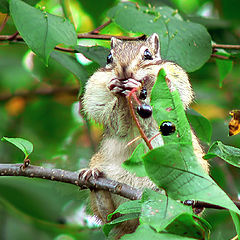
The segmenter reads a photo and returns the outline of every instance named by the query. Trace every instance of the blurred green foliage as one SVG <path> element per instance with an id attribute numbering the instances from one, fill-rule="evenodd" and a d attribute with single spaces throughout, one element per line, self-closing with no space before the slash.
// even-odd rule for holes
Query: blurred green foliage
<path id="1" fill-rule="evenodd" d="M 209 33 L 213 42 L 221 44 L 240 44 L 239 12 L 240 2 L 236 0 L 150 0 L 132 1 L 144 5 L 147 10 L 151 3 L 152 14 L 142 13 L 147 19 L 128 15 L 131 20 L 121 22 L 114 13 L 118 1 L 79 0 L 23 1 L 30 6 L 37 4 L 34 10 L 41 14 L 47 13 L 67 18 L 61 32 L 57 25 L 52 30 L 55 36 L 63 48 L 72 48 L 84 55 L 93 62 L 87 61 L 80 53 L 64 53 L 57 51 L 52 52 L 48 60 L 48 67 L 46 67 L 40 53 L 25 39 L 32 38 L 27 31 L 21 29 L 21 18 L 16 18 L 18 13 L 6 20 L 6 12 L 9 12 L 9 1 L 0 0 L 0 35 L 12 35 L 19 29 L 28 45 L 21 41 L 0 41 L 0 137 L 20 137 L 31 141 L 35 148 L 29 158 L 33 164 L 75 170 L 86 167 L 101 138 L 102 128 L 94 123 L 86 121 L 81 113 L 81 104 L 78 100 L 78 89 L 82 90 L 87 79 L 105 61 L 110 41 L 78 39 L 79 46 L 75 46 L 74 40 L 66 41 L 62 35 L 67 31 L 81 33 L 90 31 L 108 20 L 107 15 L 116 20 L 100 32 L 104 34 L 137 36 L 141 33 L 148 34 L 156 29 L 144 20 L 158 17 L 156 7 L 169 6 L 174 9 L 179 9 L 178 20 L 171 19 L 185 28 L 190 19 L 190 26 L 205 26 Z M 5 240 L 36 239 L 46 240 L 51 239 L 105 239 L 103 233 L 91 220 L 87 203 L 88 191 L 79 191 L 76 187 L 48 181 L 13 177 L 0 177 L 0 238 Z M 210 39 L 206 34 L 203 41 L 198 39 L 205 30 L 194 35 L 201 47 L 198 52 L 183 52 L 187 47 L 182 47 L 184 35 L 179 39 L 164 43 L 161 50 L 165 57 L 183 64 L 189 71 L 198 70 L 189 74 L 197 99 L 191 107 L 210 121 L 212 127 L 212 135 L 204 136 L 204 132 L 200 130 L 205 120 L 194 117 L 195 113 L 190 112 L 188 116 L 206 149 L 215 141 L 240 148 L 240 135 L 228 137 L 229 110 L 239 109 L 240 97 L 240 70 L 239 65 L 240 51 L 225 49 L 223 56 L 228 56 L 229 60 L 214 59 L 210 57 Z M 238 199 L 240 188 L 239 168 L 230 165 L 219 158 L 210 159 L 211 175 L 221 188 L 233 199 Z M 222 240 L 234 238 L 234 225 L 228 212 L 221 210 L 205 210 L 204 217 L 212 226 L 210 238 Z M 0 142 L 0 163 L 15 163 L 24 161 L 23 154 L 16 148 L 6 143 Z M 143 225 L 136 233 L 136 237 L 145 232 L 147 237 L 157 235 L 147 226 Z M 34 27 L 41 32 L 43 26 L 36 20 Z M 64 29 L 71 21 L 73 25 L 72 30 Z M 43 54 L 44 61 L 51 51 L 49 50 Z M 98 45 L 102 47 L 85 48 L 89 45 Z M 11 0 L 10 4 L 19 3 L 19 0 Z M 179 25 L 171 25 L 172 29 L 177 29 Z M 35 44 L 39 39 L 34 35 Z M 33 54 L 29 47 L 39 55 Z M 161 26 L 164 27 L 168 25 L 163 22 Z M 211 127 L 206 123 L 210 133 Z"/>

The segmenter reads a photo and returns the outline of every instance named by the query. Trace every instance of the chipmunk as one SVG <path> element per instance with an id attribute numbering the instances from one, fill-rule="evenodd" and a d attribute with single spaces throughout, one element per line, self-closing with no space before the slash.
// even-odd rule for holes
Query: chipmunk
<path id="1" fill-rule="evenodd" d="M 141 41 L 123 41 L 113 37 L 111 40 L 111 51 L 107 58 L 107 65 L 95 72 L 86 84 L 86 90 L 83 99 L 83 106 L 88 117 L 103 125 L 105 130 L 99 151 L 93 156 L 90 162 L 90 169 L 81 170 L 80 176 L 84 179 L 91 177 L 97 178 L 102 174 L 106 177 L 139 189 L 148 188 L 156 189 L 155 184 L 147 177 L 138 177 L 134 174 L 127 171 L 121 166 L 123 162 L 129 158 L 139 142 L 135 142 L 130 145 L 128 143 L 140 135 L 135 123 L 130 114 L 128 103 L 126 98 L 132 89 L 137 88 L 145 88 L 147 96 L 139 98 L 142 103 L 149 104 L 150 100 L 151 90 L 156 80 L 159 70 L 163 67 L 167 75 L 168 86 L 171 91 L 178 89 L 184 108 L 187 109 L 193 99 L 193 92 L 186 72 L 179 66 L 171 61 L 161 60 L 159 38 L 156 32 L 145 40 Z M 113 212 L 122 202 L 127 201 L 123 197 L 111 194 L 107 191 L 100 190 L 91 192 L 91 203 L 94 214 L 105 223 L 107 222 L 107 215 Z M 159 133 L 159 129 L 153 117 L 143 118 L 136 114 L 143 130 L 149 139 Z M 124 234 L 134 232 L 138 224 L 138 220 L 133 220 L 120 224 L 115 231 L 117 240 Z M 192 131 L 192 137 L 195 154 L 203 169 L 208 173 L 208 163 L 202 158 L 203 152 L 194 133 Z M 153 139 L 151 143 L 153 147 L 158 147 L 164 145 L 161 134 Z M 133 104 L 136 112 L 137 105 Z"/>

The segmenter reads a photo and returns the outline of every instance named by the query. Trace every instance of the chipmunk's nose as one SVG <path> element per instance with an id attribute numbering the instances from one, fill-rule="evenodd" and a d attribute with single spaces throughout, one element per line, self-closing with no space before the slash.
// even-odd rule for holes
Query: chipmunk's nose
<path id="1" fill-rule="evenodd" d="M 133 74 L 131 70 L 128 69 L 130 68 L 126 65 L 121 65 L 120 69 L 119 69 L 120 71 L 118 73 L 120 81 L 121 80 L 126 80 L 130 78 L 132 78 Z"/>

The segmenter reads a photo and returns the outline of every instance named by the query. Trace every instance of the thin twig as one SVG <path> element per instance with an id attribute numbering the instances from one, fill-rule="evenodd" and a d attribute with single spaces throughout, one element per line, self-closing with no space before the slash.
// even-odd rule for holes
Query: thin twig
<path id="1" fill-rule="evenodd" d="M 18 31 L 14 33 L 15 34 L 10 35 L 8 39 L 6 40 L 11 41 L 15 40 L 19 33 Z"/>
<path id="2" fill-rule="evenodd" d="M 233 45 L 219 44 L 212 44 L 212 48 L 216 48 L 227 49 L 233 49 L 240 50 L 240 45 Z"/>
<path id="3" fill-rule="evenodd" d="M 98 34 L 100 31 L 101 30 L 107 26 L 112 22 L 111 19 L 109 20 L 95 29 L 89 32 L 91 34 Z"/>
<path id="4" fill-rule="evenodd" d="M 211 57 L 214 58 L 225 60 L 229 60 L 229 57 L 215 54 L 211 54 Z"/>
<path id="5" fill-rule="evenodd" d="M 55 49 L 56 50 L 58 50 L 64 52 L 74 53 L 78 53 L 79 52 L 73 49 L 65 48 L 56 46 Z"/>
<path id="6" fill-rule="evenodd" d="M 3 30 L 8 20 L 9 16 L 7 15 L 6 15 L 0 27 L 0 32 Z"/>

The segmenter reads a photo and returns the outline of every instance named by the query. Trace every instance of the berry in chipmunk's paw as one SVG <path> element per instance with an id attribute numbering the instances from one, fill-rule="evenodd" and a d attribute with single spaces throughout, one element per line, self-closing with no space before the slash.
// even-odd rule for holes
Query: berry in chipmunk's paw
<path id="1" fill-rule="evenodd" d="M 139 105 L 137 108 L 137 112 L 141 118 L 147 118 L 151 117 L 152 113 L 152 108 L 151 106 L 146 104 L 141 104 L 143 105 Z"/>
<path id="2" fill-rule="evenodd" d="M 142 88 L 139 95 L 139 99 L 141 100 L 145 100 L 147 97 L 147 92 L 146 88 Z"/>

